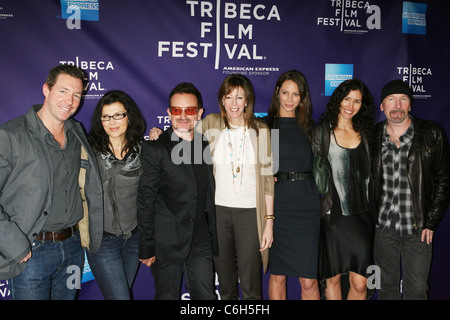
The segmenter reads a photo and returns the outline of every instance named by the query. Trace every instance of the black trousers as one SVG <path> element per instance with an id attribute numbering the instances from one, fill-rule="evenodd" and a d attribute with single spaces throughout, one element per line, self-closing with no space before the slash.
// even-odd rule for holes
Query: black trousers
<path id="1" fill-rule="evenodd" d="M 219 250 L 219 256 L 214 257 L 214 265 L 218 275 L 221 299 L 224 300 L 235 300 L 239 299 L 239 294 L 238 281 L 241 291 L 242 300 L 251 299 L 262 300 L 262 278 L 261 271 L 262 269 L 260 247 L 257 228 L 256 213 L 256 208 L 236 208 L 216 206 L 216 211 L 217 231 Z"/>
<path id="2" fill-rule="evenodd" d="M 189 292 L 191 300 L 216 300 L 214 280 L 215 280 L 213 264 L 211 242 L 209 236 L 201 240 L 193 241 L 189 255 L 185 260 L 178 262 L 160 260 L 157 256 L 155 262 L 151 267 L 151 271 L 154 278 L 155 293 L 154 300 L 179 300 L 181 295 L 181 290 L 183 275 L 185 279 L 185 287 Z"/>

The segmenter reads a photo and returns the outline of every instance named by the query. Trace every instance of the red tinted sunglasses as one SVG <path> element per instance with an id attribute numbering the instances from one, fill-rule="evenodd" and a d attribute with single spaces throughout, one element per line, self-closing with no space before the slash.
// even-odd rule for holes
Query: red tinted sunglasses
<path id="1" fill-rule="evenodd" d="M 186 115 L 193 116 L 191 115 L 196 115 L 198 111 L 198 107 L 170 107 L 171 114 L 174 115 L 181 115 L 182 111 L 184 110 Z"/>

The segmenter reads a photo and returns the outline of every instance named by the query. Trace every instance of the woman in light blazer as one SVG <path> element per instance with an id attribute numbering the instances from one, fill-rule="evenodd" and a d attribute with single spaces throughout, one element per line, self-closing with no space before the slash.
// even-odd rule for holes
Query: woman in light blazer
<path id="1" fill-rule="evenodd" d="M 233 73 L 223 81 L 218 94 L 218 101 L 221 112 L 207 115 L 197 127 L 209 140 L 216 184 L 216 207 L 219 254 L 213 261 L 218 275 L 221 299 L 239 299 L 238 280 L 239 278 L 242 299 L 262 299 L 261 272 L 261 262 L 266 273 L 268 264 L 268 252 L 273 240 L 273 222 L 274 184 L 272 166 L 271 141 L 268 126 L 257 120 L 253 113 L 255 100 L 253 86 L 247 77 Z"/>

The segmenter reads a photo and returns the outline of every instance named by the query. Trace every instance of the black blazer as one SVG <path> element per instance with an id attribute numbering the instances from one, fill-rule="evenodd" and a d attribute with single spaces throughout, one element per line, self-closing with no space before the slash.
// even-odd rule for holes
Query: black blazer
<path id="1" fill-rule="evenodd" d="M 139 258 L 146 259 L 154 256 L 158 259 L 175 262 L 184 260 L 188 256 L 193 236 L 194 226 L 197 204 L 197 188 L 193 169 L 188 156 L 189 163 L 180 162 L 180 157 L 172 158 L 172 154 L 182 156 L 182 140 L 174 133 L 174 129 L 170 128 L 162 133 L 158 140 L 144 141 L 141 156 L 141 164 L 143 171 L 140 180 L 137 199 L 138 217 L 138 231 L 140 240 L 139 251 Z M 195 131 L 194 141 L 201 141 L 202 155 L 207 163 L 208 171 L 209 185 L 205 199 L 205 207 L 214 256 L 218 254 L 214 194 L 215 196 L 215 186 L 212 162 L 210 156 L 209 145 L 204 136 Z"/>

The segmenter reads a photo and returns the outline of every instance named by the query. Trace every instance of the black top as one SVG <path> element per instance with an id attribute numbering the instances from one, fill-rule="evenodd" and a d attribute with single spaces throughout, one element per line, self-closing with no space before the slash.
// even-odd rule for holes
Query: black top
<path id="1" fill-rule="evenodd" d="M 191 162 L 194 174 L 196 180 L 197 194 L 197 208 L 196 212 L 193 239 L 204 238 L 205 235 L 209 236 L 208 226 L 206 218 L 205 209 L 205 197 L 207 189 L 209 184 L 208 177 L 208 169 L 203 157 L 204 156 L 195 158 L 194 140 L 190 142 L 191 152 Z M 201 157 L 201 161 L 197 160 Z"/>

